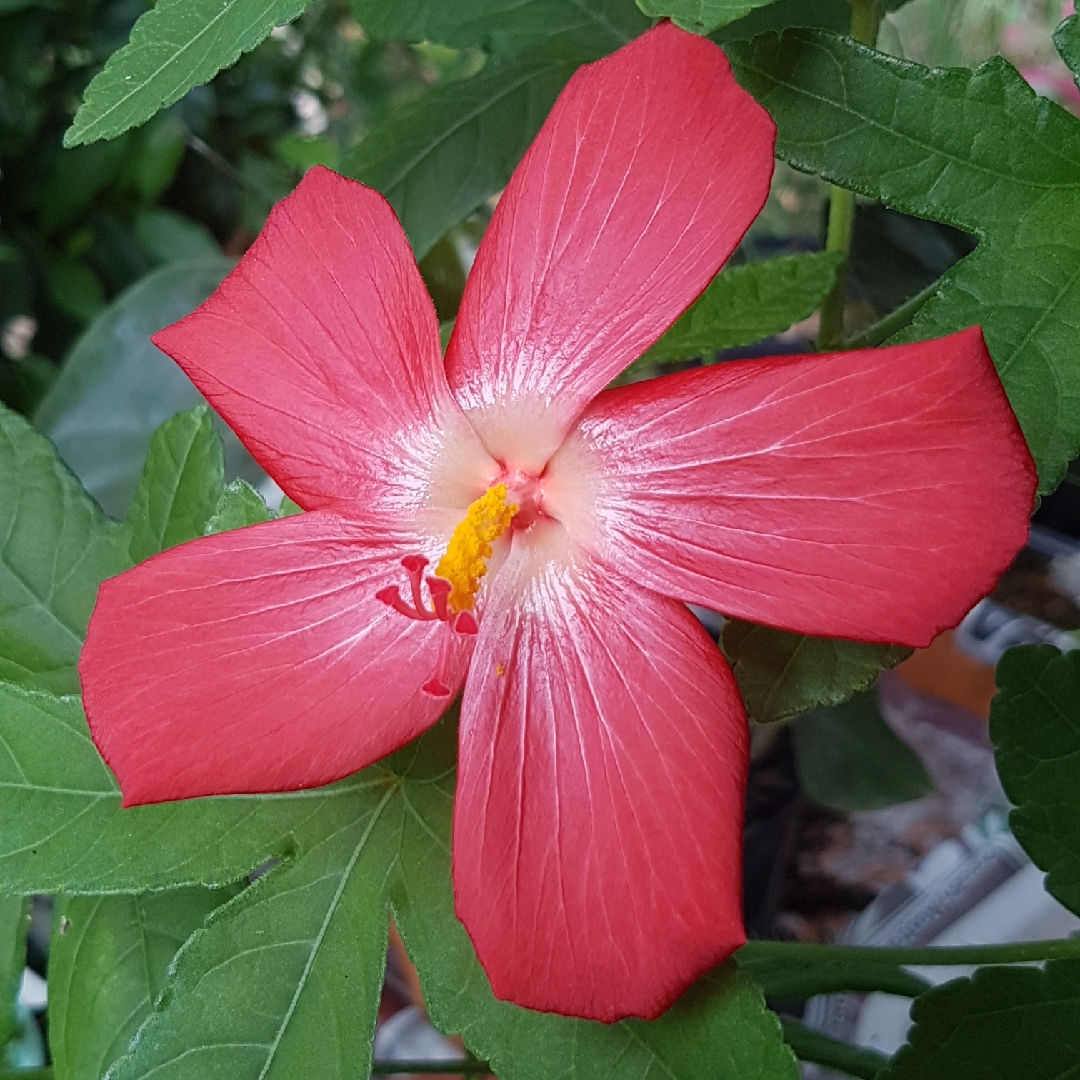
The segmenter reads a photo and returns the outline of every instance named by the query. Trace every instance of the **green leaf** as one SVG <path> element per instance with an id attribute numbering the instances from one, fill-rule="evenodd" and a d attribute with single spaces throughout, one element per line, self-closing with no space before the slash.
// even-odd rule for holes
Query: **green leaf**
<path id="1" fill-rule="evenodd" d="M 913 1024 L 906 1043 L 877 1080 L 985 1080 L 989 1077 L 1030 1080 L 1074 1080 L 1080 1073 L 1080 962 L 1063 960 L 1047 962 L 1046 969 L 989 967 L 978 970 L 972 978 L 958 979 L 919 996 L 912 1008 Z"/>
<path id="2" fill-rule="evenodd" d="M 178 261 L 198 260 L 203 261 L 220 258 L 220 248 L 207 228 L 171 210 L 159 208 L 140 212 L 135 219 L 135 228 L 138 238 L 156 260 L 163 263 Z"/>
<path id="3" fill-rule="evenodd" d="M 205 533 L 209 535 L 264 522 L 274 519 L 275 515 L 267 506 L 260 493 L 244 480 L 237 480 L 226 485 L 222 491 L 212 515 L 205 526 Z"/>
<path id="4" fill-rule="evenodd" d="M 584 62 L 608 54 L 649 29 L 649 21 L 627 0 L 457 0 L 451 5 L 442 0 L 417 0 L 408 4 L 388 3 L 383 0 L 349 0 L 355 16 L 368 33 L 378 40 L 435 41 L 456 47 L 481 46 L 505 55 Z"/>
<path id="5" fill-rule="evenodd" d="M 1080 75 L 1080 15 L 1071 15 L 1060 24 L 1054 33 L 1053 38 L 1056 47 L 1061 57 L 1074 76 L 1074 82 Z"/>
<path id="6" fill-rule="evenodd" d="M 838 705 L 857 691 L 871 687 L 882 668 L 891 668 L 911 655 L 911 650 L 901 646 L 871 644 L 846 640 L 811 637 L 765 627 L 735 619 L 727 619 L 723 629 L 722 648 L 730 663 L 748 712 L 759 724 L 791 719 L 819 705 Z"/>
<path id="7" fill-rule="evenodd" d="M 493 64 L 473 78 L 433 88 L 412 103 L 393 112 L 373 128 L 345 162 L 343 172 L 381 191 L 397 212 L 419 261 L 443 234 L 504 186 L 575 67 L 563 62 Z"/>
<path id="8" fill-rule="evenodd" d="M 361 773 L 329 787 L 278 794 L 209 798 L 123 809 L 119 788 L 94 746 L 77 697 L 58 698 L 0 682 L 0 821 L 0 878 L 7 893 L 73 893 L 136 892 L 182 885 L 226 885 L 273 859 L 298 856 L 352 820 L 354 802 L 375 782 Z"/>
<path id="9" fill-rule="evenodd" d="M 712 36 L 714 40 L 722 43 L 753 38 L 762 33 L 770 31 L 778 32 L 789 27 L 811 27 L 845 33 L 849 31 L 852 19 L 852 12 L 849 0 L 815 0 L 811 4 L 804 0 L 774 0 L 767 6 L 758 8 L 743 18 L 719 29 Z"/>
<path id="10" fill-rule="evenodd" d="M 120 177 L 121 186 L 137 195 L 145 205 L 156 201 L 172 183 L 187 146 L 188 128 L 176 111 L 172 110 L 156 117 L 133 136 L 130 150 L 125 161 Z"/>
<path id="11" fill-rule="evenodd" d="M 159 552 L 203 535 L 223 493 L 224 457 L 221 440 L 214 428 L 210 406 L 202 405 L 182 413 L 165 422 L 153 436 L 149 453 L 127 517 L 132 531 L 130 549 L 132 562 L 140 562 Z"/>
<path id="12" fill-rule="evenodd" d="M 340 158 L 340 149 L 337 143 L 328 138 L 304 136 L 296 132 L 290 132 L 279 137 L 274 143 L 274 152 L 279 159 L 296 171 L 304 173 L 316 165 L 323 165 L 332 169 L 338 169 Z"/>
<path id="13" fill-rule="evenodd" d="M 1020 646 L 1006 651 L 995 672 L 999 692 L 991 703 L 990 734 L 995 745 L 997 769 L 1006 794 L 1016 807 L 1009 818 L 1012 831 L 1034 862 L 1047 873 L 1046 888 L 1071 911 L 1080 914 L 1080 694 L 1080 653 L 1061 654 L 1051 646 Z"/>
<path id="14" fill-rule="evenodd" d="M 393 863 L 403 808 L 393 776 L 385 771 L 364 796 L 350 800 L 350 813 L 338 829 L 325 835 L 301 858 L 270 871 L 211 919 L 206 929 L 194 934 L 179 956 L 166 994 L 140 1033 L 132 1054 L 117 1065 L 109 1080 L 132 1080 L 152 1074 L 162 1080 L 201 1079 L 212 1074 L 233 1080 L 314 1077 L 324 1080 L 367 1075 L 383 974 L 388 931 L 384 883 Z"/>
<path id="15" fill-rule="evenodd" d="M 651 17 L 668 17 L 677 25 L 688 31 L 699 34 L 707 34 L 719 27 L 743 18 L 754 10 L 771 4 L 775 0 L 636 0 L 642 12 Z"/>
<path id="16" fill-rule="evenodd" d="M 980 235 L 980 247 L 943 277 L 940 290 L 921 310 L 901 340 L 924 340 L 979 323 L 1038 466 L 1042 492 L 1054 488 L 1080 447 L 1080 366 L 1075 361 L 1076 327 L 1080 322 L 1080 121 L 1039 96 L 1007 62 L 996 56 L 977 69 L 931 70 L 868 50 L 851 41 L 808 30 L 795 30 L 728 47 L 738 78 L 771 113 L 779 126 L 778 153 L 795 166 L 914 215 L 941 221 Z"/>
<path id="17" fill-rule="evenodd" d="M 38 225 L 45 234 L 53 234 L 71 225 L 103 189 L 110 184 L 121 167 L 128 148 L 128 139 L 122 139 L 111 143 L 70 149 L 65 151 L 57 149 L 46 160 L 38 196 L 38 204 L 41 208 L 38 218 Z"/>
<path id="18" fill-rule="evenodd" d="M 29 687 L 62 692 L 79 692 L 76 665 L 87 623 L 102 580 L 128 568 L 128 530 L 109 522 L 57 457 L 53 447 L 20 416 L 0 404 L 0 679 Z"/>
<path id="19" fill-rule="evenodd" d="M 886 724 L 879 709 L 876 690 L 859 692 L 841 705 L 817 708 L 796 719 L 792 731 L 797 772 L 804 791 L 822 805 L 851 810 L 876 809 L 920 798 L 934 790 L 934 785 L 919 757 Z"/>
<path id="20" fill-rule="evenodd" d="M 150 335 L 187 314 L 207 298 L 233 264 L 218 255 L 211 259 L 174 262 L 152 272 L 114 301 L 77 342 L 35 414 L 35 425 L 55 443 L 61 455 L 107 512 L 118 519 L 125 514 L 137 484 L 155 430 L 177 412 L 203 402 L 201 396 L 181 369 L 151 343 Z M 234 435 L 224 429 L 227 470 L 257 476 L 253 463 Z"/>
<path id="21" fill-rule="evenodd" d="M 805 1000 L 818 994 L 879 992 L 914 997 L 926 990 L 930 984 L 895 964 L 870 963 L 864 959 L 826 954 L 812 958 L 792 956 L 778 951 L 774 943 L 750 941 L 736 955 L 738 966 L 753 978 L 769 1001 L 786 1002 Z"/>
<path id="22" fill-rule="evenodd" d="M 642 358 L 653 361 L 686 360 L 739 346 L 752 344 L 785 330 L 814 313 L 833 286 L 844 257 L 838 252 L 822 252 L 808 255 L 785 256 L 758 263 L 745 264 L 721 272 L 695 302 Z"/>
<path id="23" fill-rule="evenodd" d="M 57 901 L 49 957 L 49 1043 L 57 1080 L 100 1080 L 117 1057 L 124 1052 L 164 984 L 167 968 L 177 950 L 215 908 L 237 891 L 191 888 L 132 896 L 59 897 Z"/>
<path id="24" fill-rule="evenodd" d="M 309 0 L 162 0 L 135 22 L 128 44 L 116 52 L 87 88 L 83 102 L 64 138 L 65 148 L 112 138 L 150 118 L 159 110 L 179 100 L 191 88 L 209 81 L 218 71 L 233 64 L 241 54 L 257 46 L 275 26 L 293 21 L 307 6 Z"/>
<path id="25" fill-rule="evenodd" d="M 81 323 L 90 321 L 101 311 L 105 304 L 104 289 L 97 275 L 85 263 L 69 258 L 49 258 L 45 263 L 46 276 L 52 301 L 64 312 Z"/>
<path id="26" fill-rule="evenodd" d="M 389 903 L 422 976 L 427 1003 L 435 1023 L 448 1032 L 461 1031 L 470 1048 L 491 1062 L 502 1080 L 577 1080 L 654 1075 L 683 1080 L 705 1076 L 722 1080 L 795 1080 L 798 1067 L 752 982 L 728 965 L 701 980 L 660 1021 L 603 1025 L 532 1012 L 495 1000 L 465 931 L 454 915 L 449 851 L 456 729 L 445 720 L 423 739 L 364 773 L 371 786 L 352 800 L 350 820 L 301 858 L 271 872 L 211 918 L 180 952 L 166 993 L 140 1034 L 132 1053 L 109 1079 L 199 1080 L 211 1074 L 236 1080 L 316 1075 L 323 1080 L 366 1075 L 381 980 Z M 228 999 L 230 1010 L 213 1010 L 209 1003 Z"/>
<path id="27" fill-rule="evenodd" d="M 15 1004 L 26 962 L 26 940 L 30 922 L 31 898 L 15 896 L 0 896 L 0 1061 L 4 1060 L 3 1049 L 16 1033 L 17 1027 Z"/>

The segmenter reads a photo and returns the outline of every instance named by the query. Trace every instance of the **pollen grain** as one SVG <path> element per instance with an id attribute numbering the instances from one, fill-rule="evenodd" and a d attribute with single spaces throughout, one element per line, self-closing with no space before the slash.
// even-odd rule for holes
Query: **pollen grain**
<path id="1" fill-rule="evenodd" d="M 502 483 L 491 486 L 486 493 L 469 506 L 465 517 L 455 528 L 447 548 L 435 571 L 436 576 L 450 583 L 451 589 L 448 599 L 449 608 L 455 612 L 473 609 L 481 578 L 487 573 L 486 561 L 493 555 L 491 544 L 505 532 L 518 509 L 518 505 L 506 503 L 507 487 Z"/>

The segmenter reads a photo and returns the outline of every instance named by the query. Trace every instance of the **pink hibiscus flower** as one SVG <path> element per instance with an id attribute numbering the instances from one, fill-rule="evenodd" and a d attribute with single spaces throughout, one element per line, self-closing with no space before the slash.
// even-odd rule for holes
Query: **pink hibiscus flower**
<path id="1" fill-rule="evenodd" d="M 91 730 L 129 805 L 195 796 L 294 789 L 331 782 L 382 757 L 429 728 L 463 687 L 452 861 L 457 909 L 497 995 L 529 1007 L 600 1019 L 658 1015 L 695 978 L 741 946 L 741 822 L 748 739 L 745 711 L 725 660 L 684 604 L 690 602 L 797 632 L 923 645 L 988 591 L 1025 540 L 1035 481 L 1031 459 L 978 331 L 899 348 L 730 363 L 607 391 L 604 386 L 652 343 L 713 278 L 765 201 L 772 171 L 774 124 L 737 84 L 717 46 L 665 24 L 572 78 L 502 196 L 473 267 L 444 363 L 434 311 L 396 217 L 379 194 L 321 168 L 310 172 L 217 292 L 196 312 L 156 336 L 305 514 L 191 542 L 103 584 L 80 667 Z"/>

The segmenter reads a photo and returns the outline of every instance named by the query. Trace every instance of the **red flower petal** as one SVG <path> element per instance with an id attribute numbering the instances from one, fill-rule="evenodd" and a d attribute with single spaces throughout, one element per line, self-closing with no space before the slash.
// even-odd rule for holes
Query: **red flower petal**
<path id="1" fill-rule="evenodd" d="M 399 559 L 408 546 L 376 539 L 325 511 L 197 540 L 166 552 L 102 585 L 80 662 L 86 712 L 96 744 L 120 782 L 126 805 L 206 795 L 287 790 L 329 783 L 380 758 L 417 736 L 440 716 L 449 701 L 419 692 L 435 668 L 445 625 L 405 619 L 374 598 L 378 589 L 405 580 Z M 468 643 L 457 637 L 454 693 L 464 677 Z"/>
<path id="2" fill-rule="evenodd" d="M 380 194 L 317 166 L 307 174 L 293 194 L 275 206 L 262 233 L 219 289 L 194 313 L 154 336 L 154 342 L 177 362 L 285 491 L 306 509 L 360 500 L 366 505 L 414 506 L 433 471 L 465 463 L 454 478 L 484 470 L 489 463 L 446 388 L 435 313 L 401 226 Z M 463 494 L 453 504 L 467 505 L 476 494 Z"/>
<path id="3" fill-rule="evenodd" d="M 509 560 L 492 581 L 462 706 L 459 776 L 454 815 L 454 877 L 457 914 L 468 930 L 496 995 L 528 1007 L 607 1021 L 630 1015 L 654 1017 L 673 1002 L 689 983 L 745 942 L 741 911 L 741 825 L 749 738 L 743 707 L 727 666 L 713 643 L 684 606 L 617 580 L 605 581 L 592 566 L 571 566 L 530 535 L 529 543 L 516 536 Z"/>
<path id="4" fill-rule="evenodd" d="M 1035 468 L 977 327 L 939 340 L 882 349 L 729 363 L 617 389 L 600 396 L 549 468 L 552 507 L 561 478 L 580 486 L 582 476 L 592 477 L 588 502 L 604 533 L 595 530 L 598 555 L 652 588 L 741 617 L 799 632 L 922 646 L 943 628 L 955 625 L 978 598 L 988 593 L 1026 539 L 1036 484 Z"/>
<path id="5" fill-rule="evenodd" d="M 538 472 L 582 407 L 619 372 L 649 347 L 704 288 L 730 254 L 766 200 L 773 167 L 774 126 L 767 114 L 734 81 L 726 58 L 716 45 L 664 22 L 613 55 L 579 70 L 562 94 L 502 196 L 470 274 L 447 356 L 448 378 L 492 454 L 512 467 Z M 523 435 L 522 419 L 533 420 Z"/>

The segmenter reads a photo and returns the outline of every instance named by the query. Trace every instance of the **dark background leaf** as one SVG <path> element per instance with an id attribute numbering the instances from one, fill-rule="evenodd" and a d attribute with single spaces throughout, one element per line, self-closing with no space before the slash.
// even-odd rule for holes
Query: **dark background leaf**
<path id="1" fill-rule="evenodd" d="M 1061 654 L 1052 646 L 1021 646 L 1006 651 L 996 671 L 998 693 L 991 704 L 990 733 L 996 748 L 995 759 L 1002 786 L 1015 807 L 1010 817 L 1010 827 L 1036 865 L 1047 872 L 1046 888 L 1069 909 L 1080 915 L 1080 704 L 1080 653 Z"/>
<path id="2" fill-rule="evenodd" d="M 482 46 L 507 56 L 523 56 L 582 63 L 610 53 L 648 29 L 651 22 L 628 0 L 457 0 L 451 5 L 441 0 L 417 0 L 408 4 L 390 4 L 377 0 L 350 0 L 352 10 L 365 30 L 377 39 L 401 41 L 434 41 L 453 46 Z"/>
<path id="3" fill-rule="evenodd" d="M 913 1026 L 905 1044 L 888 1067 L 879 1074 L 878 1080 L 985 1080 L 989 1077 L 1029 1080 L 1072 1080 L 1080 1074 L 1080 961 L 1050 961 L 1045 969 L 989 967 L 981 969 L 970 979 L 956 979 L 917 998 L 912 1009 Z"/>
<path id="4" fill-rule="evenodd" d="M 506 184 L 511 174 L 575 67 L 563 61 L 493 64 L 473 78 L 435 88 L 377 125 L 344 162 L 343 172 L 382 192 L 397 212 L 418 259 L 423 259 L 440 237 Z"/>
<path id="5" fill-rule="evenodd" d="M 797 772 L 803 791 L 822 805 L 851 810 L 876 809 L 919 798 L 933 791 L 934 785 L 920 759 L 887 725 L 880 712 L 876 688 L 858 693 L 840 705 L 814 709 L 795 720 L 792 733 Z"/>
<path id="6" fill-rule="evenodd" d="M 204 400 L 184 373 L 149 341 L 151 334 L 189 313 L 212 292 L 232 264 L 219 256 L 211 260 L 171 263 L 152 273 L 118 299 L 94 322 L 72 351 L 61 372 L 35 414 L 35 425 L 53 441 L 63 458 L 110 515 L 122 519 L 134 492 L 155 430 L 178 411 L 196 405 Z M 254 478 L 260 474 L 238 440 L 224 425 L 227 470 Z"/>

